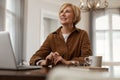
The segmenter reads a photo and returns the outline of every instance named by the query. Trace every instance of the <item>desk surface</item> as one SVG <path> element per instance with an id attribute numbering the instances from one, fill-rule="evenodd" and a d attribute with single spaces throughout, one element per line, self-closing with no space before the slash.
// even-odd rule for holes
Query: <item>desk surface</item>
<path id="1" fill-rule="evenodd" d="M 110 69 L 107 71 L 100 71 L 98 70 L 94 71 L 86 69 L 82 69 L 78 67 L 62 67 L 62 69 L 54 70 L 58 68 L 54 68 L 53 70 L 50 70 L 51 69 L 46 67 L 41 69 L 36 70 L 32 70 L 20 71 L 16 71 L 4 70 L 0 70 L 0 80 L 10 80 L 8 79 L 13 80 L 46 80 L 46 78 L 50 78 L 48 79 L 51 80 L 56 80 L 55 77 L 60 77 L 69 78 L 64 80 L 71 80 L 69 79 L 74 80 L 74 79 L 78 80 L 82 79 L 83 80 L 120 80 L 120 66 L 109 66 L 108 68 Z M 48 75 L 49 70 L 51 72 Z M 52 76 L 52 79 L 51 78 Z"/>
<path id="2" fill-rule="evenodd" d="M 49 80 L 54 80 L 58 79 L 59 80 L 59 78 L 62 78 L 62 80 L 75 80 L 73 79 L 78 80 L 120 80 L 120 66 L 109 66 L 108 69 L 110 70 L 106 71 L 108 70 L 103 71 L 105 70 L 91 70 L 87 68 L 75 67 L 65 68 L 61 67 L 60 69 L 60 67 L 55 69 L 53 69 L 53 72 L 52 70 L 48 76 Z"/>
<path id="3" fill-rule="evenodd" d="M 0 70 L 0 80 L 9 80 L 7 79 L 14 80 L 45 80 L 48 72 L 49 72 L 50 68 L 45 67 L 45 68 L 34 70 L 29 70 L 19 71 L 5 70 Z"/>

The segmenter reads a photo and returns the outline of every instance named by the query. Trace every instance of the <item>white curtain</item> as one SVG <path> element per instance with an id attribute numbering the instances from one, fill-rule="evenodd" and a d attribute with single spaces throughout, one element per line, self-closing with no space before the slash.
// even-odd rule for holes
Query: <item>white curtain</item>
<path id="1" fill-rule="evenodd" d="M 94 55 L 102 55 L 103 57 L 103 61 L 108 62 L 120 62 L 119 56 L 120 56 L 119 52 L 120 54 L 120 9 L 108 9 L 106 10 L 101 10 L 93 12 L 92 13 L 92 33 L 93 31 L 92 35 L 93 39 L 92 38 L 93 50 Z"/>

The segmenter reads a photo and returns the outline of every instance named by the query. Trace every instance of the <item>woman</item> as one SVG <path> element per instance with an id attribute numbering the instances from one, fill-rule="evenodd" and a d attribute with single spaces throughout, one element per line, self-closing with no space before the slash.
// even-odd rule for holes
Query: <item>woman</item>
<path id="1" fill-rule="evenodd" d="M 45 66 L 54 65 L 54 66 L 59 64 L 66 65 L 75 65 L 84 64 L 85 61 L 84 60 L 85 57 L 92 55 L 92 53 L 90 45 L 90 41 L 86 32 L 86 31 L 79 29 L 75 26 L 80 20 L 80 9 L 76 6 L 70 3 L 65 3 L 60 7 L 59 14 L 60 23 L 63 25 L 54 32 L 48 35 L 47 39 L 45 41 L 41 47 L 32 57 L 30 61 L 30 65 L 38 65 Z"/>

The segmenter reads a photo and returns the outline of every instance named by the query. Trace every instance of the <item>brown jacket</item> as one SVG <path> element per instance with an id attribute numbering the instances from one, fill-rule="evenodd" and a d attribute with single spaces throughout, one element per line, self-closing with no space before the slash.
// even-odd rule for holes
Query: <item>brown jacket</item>
<path id="1" fill-rule="evenodd" d="M 61 27 L 54 32 L 48 35 L 47 39 L 45 41 L 39 50 L 34 54 L 30 60 L 30 65 L 36 65 L 36 62 L 41 59 L 45 59 L 47 55 L 49 55 L 50 52 L 58 52 L 64 59 L 69 60 L 77 60 L 81 63 L 84 63 L 84 57 L 92 55 L 91 47 L 90 45 L 90 41 L 88 36 L 86 32 L 86 31 L 79 29 L 75 27 L 75 28 L 69 36 L 66 43 L 65 42 L 61 32 Z"/>

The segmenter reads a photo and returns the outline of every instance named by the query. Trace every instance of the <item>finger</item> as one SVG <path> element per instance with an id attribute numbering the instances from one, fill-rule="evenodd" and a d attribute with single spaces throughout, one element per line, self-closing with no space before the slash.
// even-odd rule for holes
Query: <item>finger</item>
<path id="1" fill-rule="evenodd" d="M 53 55 L 53 52 L 52 52 L 45 58 L 50 59 L 52 59 Z"/>
<path id="2" fill-rule="evenodd" d="M 51 54 L 49 54 L 46 58 L 46 63 L 51 64 L 52 58 Z"/>
<path id="3" fill-rule="evenodd" d="M 55 55 L 52 51 L 51 56 L 51 62 L 53 65 L 54 61 L 54 55 Z"/>
<path id="4" fill-rule="evenodd" d="M 55 58 L 58 58 L 54 56 L 53 62 L 55 65 L 55 61 L 58 59 Z"/>
<path id="5" fill-rule="evenodd" d="M 51 55 L 55 52 L 51 52 L 50 55 Z"/>
<path id="6" fill-rule="evenodd" d="M 57 63 L 62 61 L 62 57 L 58 57 L 58 59 L 57 57 L 54 63 L 55 63 L 56 66 Z"/>
<path id="7" fill-rule="evenodd" d="M 56 62 L 60 57 L 61 59 L 61 56 L 57 54 L 55 54 L 54 57 L 54 63 L 56 63 Z"/>
<path id="8" fill-rule="evenodd" d="M 61 55 L 57 52 L 53 53 L 56 55 Z"/>
<path id="9" fill-rule="evenodd" d="M 52 57 L 52 61 L 50 62 L 54 63 L 54 57 Z"/>
<path id="10" fill-rule="evenodd" d="M 55 64 L 58 58 L 58 56 L 54 56 L 54 64 L 57 65 Z"/>
<path id="11" fill-rule="evenodd" d="M 51 64 L 51 60 L 47 59 L 46 60 L 46 64 L 49 64 L 47 65 Z"/>
<path id="12" fill-rule="evenodd" d="M 54 62 L 55 66 L 59 61 L 59 59 L 56 59 Z"/>
<path id="13" fill-rule="evenodd" d="M 51 56 L 48 55 L 46 58 L 46 60 L 51 60 Z"/>

